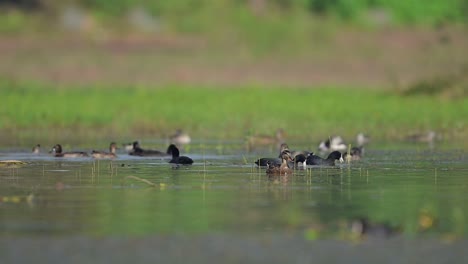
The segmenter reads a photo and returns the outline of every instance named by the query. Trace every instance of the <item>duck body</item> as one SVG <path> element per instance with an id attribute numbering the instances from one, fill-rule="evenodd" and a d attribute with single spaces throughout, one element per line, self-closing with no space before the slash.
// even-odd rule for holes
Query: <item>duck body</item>
<path id="1" fill-rule="evenodd" d="M 434 131 L 429 131 L 426 133 L 418 134 L 414 134 L 407 136 L 406 140 L 413 142 L 432 143 L 436 140 L 437 136 L 437 133 Z"/>
<path id="2" fill-rule="evenodd" d="M 318 149 L 322 152 L 341 151 L 343 151 L 347 149 L 347 147 L 342 138 L 343 137 L 337 136 L 333 136 L 326 140 L 321 142 L 319 145 Z"/>
<path id="3" fill-rule="evenodd" d="M 109 147 L 109 152 L 97 151 L 93 150 L 91 154 L 92 157 L 96 159 L 112 159 L 117 157 L 116 153 L 115 155 L 116 149 L 116 143 L 112 142 Z"/>
<path id="4" fill-rule="evenodd" d="M 167 156 L 167 154 L 161 151 L 156 150 L 142 149 L 137 141 L 133 142 L 133 149 L 130 153 L 129 151 L 129 155 L 136 156 L 141 156 L 139 157 L 148 156 L 156 156 L 160 157 Z"/>
<path id="5" fill-rule="evenodd" d="M 32 148 L 32 153 L 35 154 L 40 154 L 40 146 L 41 148 L 40 144 L 38 144 Z"/>
<path id="6" fill-rule="evenodd" d="M 169 137 L 171 143 L 178 145 L 185 145 L 190 143 L 191 141 L 191 140 L 190 136 L 186 133 L 184 133 L 181 129 L 177 129 L 175 133 Z"/>
<path id="7" fill-rule="evenodd" d="M 297 164 L 305 162 L 307 160 L 307 156 L 311 153 L 307 151 L 294 151 L 290 154 L 292 154 L 292 157 L 295 163 Z"/>
<path id="8" fill-rule="evenodd" d="M 287 150 L 288 152 L 289 150 L 289 148 L 287 144 L 286 143 L 282 143 L 280 146 L 280 151 L 278 157 L 279 158 L 261 158 L 254 162 L 257 165 L 263 167 L 267 166 L 269 165 L 267 164 L 280 166 L 282 162 L 281 156 L 282 158 L 282 153 Z"/>
<path id="9" fill-rule="evenodd" d="M 62 148 L 60 144 L 56 144 L 52 149 L 53 156 L 56 157 L 72 158 L 87 157 L 89 156 L 88 153 L 84 152 L 62 152 Z"/>
<path id="10" fill-rule="evenodd" d="M 370 137 L 361 132 L 357 134 L 356 139 L 357 146 L 362 147 L 365 145 L 367 145 L 370 141 Z"/>
<path id="11" fill-rule="evenodd" d="M 306 163 L 308 165 L 330 166 L 335 166 L 335 161 L 338 160 L 341 162 L 343 162 L 342 154 L 338 151 L 332 151 L 334 152 L 330 153 L 326 159 L 322 158 L 318 156 L 313 153 L 311 153 L 307 156 Z"/>
<path id="12" fill-rule="evenodd" d="M 133 152 L 134 147 L 134 143 L 136 142 L 138 145 L 138 141 L 134 141 L 135 142 L 128 143 L 126 143 L 122 144 L 122 145 L 124 149 L 127 153 Z"/>
<path id="13" fill-rule="evenodd" d="M 351 232 L 356 235 L 363 238 L 366 237 L 387 238 L 400 232 L 401 231 L 399 228 L 393 227 L 385 223 L 374 223 L 370 222 L 367 218 L 360 218 L 355 220 L 351 224 Z"/>
<path id="14" fill-rule="evenodd" d="M 193 160 L 190 158 L 186 156 L 180 156 L 180 153 L 178 148 L 173 144 L 171 144 L 168 148 L 167 153 L 171 153 L 172 157 L 172 159 L 168 162 L 171 163 L 179 165 L 180 164 L 185 165 L 189 165 L 193 164 Z"/>
<path id="15" fill-rule="evenodd" d="M 351 147 L 350 153 L 346 152 L 343 155 L 347 161 L 357 161 L 361 160 L 362 155 L 363 151 L 363 147 L 353 147 L 352 149 Z"/>
<path id="16" fill-rule="evenodd" d="M 289 150 L 286 150 L 282 152 L 281 163 L 280 165 L 272 163 L 273 162 L 269 161 L 267 163 L 266 175 L 289 175 L 293 173 L 293 171 L 289 166 L 289 162 L 292 162 L 292 159 L 291 154 Z"/>
<path id="17" fill-rule="evenodd" d="M 258 166 L 264 167 L 269 165 L 267 164 L 276 165 L 281 165 L 281 159 L 279 158 L 261 158 L 254 162 Z"/>
<path id="18" fill-rule="evenodd" d="M 284 143 L 284 140 L 285 134 L 283 129 L 278 129 L 275 135 L 274 136 L 264 135 L 257 135 L 249 136 L 247 139 L 247 145 L 248 151 L 250 151 L 259 146 L 265 146 L 278 144 L 277 145 Z"/>

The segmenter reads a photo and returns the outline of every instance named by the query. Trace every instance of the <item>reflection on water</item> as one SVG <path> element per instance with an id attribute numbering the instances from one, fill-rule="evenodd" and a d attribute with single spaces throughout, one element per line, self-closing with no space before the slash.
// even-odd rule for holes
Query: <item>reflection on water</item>
<path id="1" fill-rule="evenodd" d="M 0 168 L 0 233 L 13 235 L 30 234 L 82 234 L 101 235 L 226 233 L 262 234 L 269 233 L 299 233 L 310 239 L 323 237 L 348 238 L 351 234 L 353 223 L 357 219 L 364 219 L 369 222 L 369 231 L 383 226 L 410 236 L 431 235 L 438 237 L 466 237 L 468 216 L 467 175 L 468 169 L 463 151 L 428 152 L 424 151 L 368 151 L 362 162 L 340 165 L 335 168 L 310 168 L 306 170 L 296 170 L 294 175 L 286 177 L 268 177 L 263 169 L 256 168 L 253 164 L 260 154 L 242 155 L 238 150 L 226 151 L 221 155 L 217 154 L 218 149 L 214 147 L 201 150 L 193 148 L 189 154 L 195 161 L 195 165 L 174 169 L 164 159 L 146 158 L 136 158 L 123 154 L 117 159 L 96 161 L 88 158 L 72 159 L 57 159 L 44 155 L 37 156 L 3 151 L 0 159 L 18 159 L 28 162 L 22 166 Z"/>

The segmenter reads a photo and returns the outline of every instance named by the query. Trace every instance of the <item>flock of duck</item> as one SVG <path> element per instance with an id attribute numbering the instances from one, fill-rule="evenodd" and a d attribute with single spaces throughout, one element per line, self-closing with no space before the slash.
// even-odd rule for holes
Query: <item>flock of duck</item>
<path id="1" fill-rule="evenodd" d="M 343 138 L 339 136 L 333 136 L 319 143 L 317 150 L 322 154 L 317 156 L 314 152 L 304 151 L 296 151 L 290 150 L 288 145 L 284 141 L 283 135 L 284 131 L 279 129 L 274 136 L 259 135 L 248 137 L 246 143 L 250 152 L 254 147 L 279 144 L 279 156 L 272 158 L 260 158 L 254 162 L 256 165 L 265 169 L 267 175 L 272 176 L 272 175 L 285 176 L 293 174 L 295 168 L 309 166 L 335 166 L 336 162 L 353 161 L 357 161 L 362 158 L 364 151 L 364 146 L 370 142 L 369 137 L 360 132 L 356 137 L 355 146 L 352 148 L 344 142 Z M 189 136 L 178 129 L 176 133 L 168 139 L 172 142 L 168 147 L 166 151 L 162 151 L 142 148 L 138 141 L 123 145 L 129 156 L 148 157 L 170 158 L 169 162 L 177 165 L 191 165 L 194 161 L 189 157 L 180 155 L 180 149 L 176 146 L 183 146 L 191 141 Z M 372 223 L 366 218 L 360 218 L 352 221 L 351 226 L 352 233 L 360 237 L 366 236 L 387 237 L 401 232 L 401 228 L 390 226 L 384 223 Z M 111 142 L 109 148 L 109 152 L 99 151 L 94 150 L 90 153 L 78 151 L 64 153 L 60 144 L 56 144 L 50 152 L 53 157 L 62 158 L 91 157 L 97 159 L 113 159 L 117 157 L 117 143 Z M 435 138 L 435 133 L 431 131 L 428 134 L 424 134 L 418 137 L 413 135 L 406 139 L 419 142 L 432 142 Z M 38 154 L 40 151 L 40 145 L 33 147 L 33 152 Z"/>
<path id="2" fill-rule="evenodd" d="M 334 166 L 337 161 L 343 163 L 345 160 L 349 162 L 360 160 L 364 152 L 364 146 L 369 143 L 369 137 L 360 132 L 356 137 L 356 144 L 352 148 L 344 142 L 343 138 L 339 136 L 333 136 L 323 141 L 318 145 L 318 149 L 322 156 L 328 154 L 326 157 L 321 157 L 313 152 L 305 151 L 291 151 L 284 140 L 284 131 L 280 128 L 274 136 L 258 135 L 248 137 L 246 142 L 248 150 L 250 151 L 257 146 L 278 144 L 280 149 L 278 157 L 274 158 L 260 158 L 254 162 L 257 166 L 266 168 L 266 173 L 270 175 L 287 175 L 292 174 L 295 168 L 309 165 L 316 166 Z M 169 139 L 171 143 L 168 147 L 166 151 L 162 151 L 142 148 L 138 141 L 124 145 L 126 152 L 132 156 L 170 158 L 169 162 L 178 165 L 189 165 L 193 164 L 193 160 L 189 157 L 180 155 L 180 151 L 178 147 L 190 143 L 190 136 L 181 130 L 177 130 Z M 97 159 L 112 159 L 117 157 L 116 151 L 117 147 L 116 142 L 112 142 L 109 147 L 109 152 L 99 151 L 94 150 L 90 153 L 84 152 L 63 152 L 61 144 L 56 144 L 50 151 L 54 157 L 72 158 L 81 157 L 91 157 Z M 433 141 L 435 137 L 435 132 L 431 131 L 418 137 L 414 135 L 408 138 L 409 140 L 423 142 Z M 39 153 L 40 149 L 39 144 L 33 148 L 33 153 Z"/>
<path id="3" fill-rule="evenodd" d="M 193 163 L 192 159 L 186 156 L 181 156 L 179 149 L 175 144 L 182 145 L 190 143 L 190 137 L 185 133 L 178 129 L 175 134 L 170 137 L 171 144 L 170 144 L 165 152 L 157 150 L 147 149 L 141 148 L 138 141 L 128 144 L 123 144 L 129 155 L 143 157 L 153 157 L 170 158 L 169 163 L 185 165 L 189 165 Z M 111 142 L 109 148 L 109 152 L 93 150 L 91 153 L 80 151 L 63 152 L 62 146 L 60 144 L 56 144 L 50 151 L 53 157 L 62 158 L 71 158 L 90 157 L 97 159 L 112 159 L 117 158 L 116 149 L 117 151 L 117 145 L 115 142 Z M 33 147 L 32 152 L 36 154 L 40 154 L 40 144 Z"/>
<path id="4" fill-rule="evenodd" d="M 279 156 L 276 158 L 261 158 L 254 162 L 257 166 L 266 168 L 266 173 L 270 175 L 288 175 L 293 173 L 295 167 L 311 165 L 326 166 L 334 166 L 336 161 L 342 162 L 345 160 L 357 160 L 361 159 L 365 144 L 369 143 L 369 138 L 360 132 L 357 137 L 357 147 L 351 148 L 349 152 L 341 153 L 348 148 L 340 136 L 333 136 L 324 141 L 319 144 L 318 148 L 321 153 L 329 153 L 327 157 L 323 158 L 309 151 L 291 151 L 286 143 L 283 142 L 280 146 Z M 180 151 L 178 147 L 190 143 L 191 140 L 189 136 L 181 130 L 177 130 L 175 134 L 168 139 L 172 142 L 165 151 L 161 151 L 152 149 L 143 149 L 138 141 L 123 145 L 128 155 L 140 157 L 149 157 L 170 158 L 169 162 L 178 165 L 189 165 L 193 164 L 193 160 L 189 157 L 180 155 Z M 53 146 L 50 152 L 53 157 L 62 158 L 67 158 L 90 157 L 97 159 L 112 159 L 117 158 L 117 144 L 113 141 L 109 147 L 109 151 L 98 151 L 94 150 L 90 153 L 81 151 L 76 151 L 64 152 L 60 143 Z M 249 137 L 247 141 L 250 151 L 253 145 L 267 145 L 282 139 L 282 130 L 279 129 L 275 137 L 259 136 Z M 39 144 L 33 148 L 33 153 L 39 154 L 40 150 Z"/>
<path id="5" fill-rule="evenodd" d="M 288 175 L 293 173 L 295 167 L 304 167 L 308 165 L 317 166 L 334 166 L 336 161 L 342 162 L 346 161 L 355 161 L 360 160 L 364 151 L 364 146 L 369 142 L 369 138 L 362 133 L 357 134 L 357 146 L 350 148 L 345 144 L 341 136 L 333 136 L 319 144 L 318 148 L 321 153 L 329 153 L 327 157 L 324 158 L 317 155 L 313 152 L 305 151 L 291 151 L 286 143 L 281 143 L 279 155 L 277 158 L 261 158 L 254 162 L 259 166 L 266 166 L 266 173 L 272 175 Z M 349 148 L 349 152 L 340 152 Z"/>

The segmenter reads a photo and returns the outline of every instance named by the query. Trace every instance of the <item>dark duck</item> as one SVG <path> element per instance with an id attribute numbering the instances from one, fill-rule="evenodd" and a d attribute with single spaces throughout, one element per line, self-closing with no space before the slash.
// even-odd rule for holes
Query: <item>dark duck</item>
<path id="1" fill-rule="evenodd" d="M 55 157 L 75 158 L 82 157 L 88 157 L 88 154 L 85 152 L 62 152 L 62 147 L 60 144 L 56 144 L 52 149 L 52 155 Z"/>
<path id="2" fill-rule="evenodd" d="M 171 163 L 179 165 L 180 164 L 185 165 L 189 165 L 193 163 L 193 160 L 190 158 L 186 156 L 180 156 L 180 153 L 178 148 L 173 144 L 171 144 L 168 148 L 166 153 L 172 155 L 172 159 L 168 162 Z"/>
<path id="3" fill-rule="evenodd" d="M 315 153 L 311 153 L 307 156 L 306 163 L 308 165 L 314 165 L 329 166 L 333 166 L 335 165 L 335 161 L 338 160 L 343 163 L 343 158 L 341 153 L 338 151 L 334 151 L 329 154 L 327 158 L 325 159 L 314 154 Z"/>
<path id="4" fill-rule="evenodd" d="M 163 156 L 167 156 L 167 154 L 161 151 L 148 149 L 142 149 L 140 146 L 138 141 L 134 141 L 136 142 L 133 142 L 133 149 L 129 154 L 129 155 L 136 156 L 157 156 L 161 157 Z"/>

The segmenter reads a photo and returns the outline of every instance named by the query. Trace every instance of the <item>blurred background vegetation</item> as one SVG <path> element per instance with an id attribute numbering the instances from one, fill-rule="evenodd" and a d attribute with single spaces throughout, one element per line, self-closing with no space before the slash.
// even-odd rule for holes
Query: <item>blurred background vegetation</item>
<path id="1" fill-rule="evenodd" d="M 3 54 L 0 63 L 0 96 L 11 98 L 9 105 L 1 107 L 0 130 L 15 135 L 27 128 L 50 127 L 110 127 L 134 135 L 140 132 L 125 127 L 139 127 L 143 133 L 161 136 L 178 127 L 186 127 L 196 134 L 209 136 L 216 134 L 203 127 L 203 122 L 219 131 L 228 131 L 231 137 L 238 137 L 247 131 L 272 133 L 279 126 L 287 127 L 298 134 L 311 129 L 321 136 L 328 135 L 350 129 L 349 134 L 360 131 L 383 132 L 386 137 L 403 127 L 410 132 L 436 129 L 461 138 L 466 132 L 468 81 L 468 2 L 464 0 L 242 0 L 173 0 L 169 1 L 119 0 L 74 0 L 64 1 L 42 0 L 0 0 L 0 47 Z M 191 112 L 192 118 L 183 118 L 170 106 L 179 107 L 178 98 L 199 98 L 200 102 L 183 99 L 185 109 L 199 109 L 201 101 L 210 104 L 205 98 L 211 98 L 222 115 L 214 115 L 207 119 L 207 113 Z M 230 96 L 237 99 L 232 104 L 204 94 L 211 94 L 220 89 L 232 89 Z M 116 106 L 104 98 L 123 104 L 130 102 L 138 105 L 138 111 L 127 111 L 124 120 L 119 119 L 123 105 Z M 290 104 L 297 103 L 292 112 L 284 112 L 282 93 L 289 93 Z M 257 98 L 260 106 L 253 103 L 249 111 L 238 111 L 239 106 L 249 98 Z M 424 101 L 424 117 L 408 113 L 419 101 Z M 142 92 L 153 96 L 137 96 L 130 91 L 158 90 L 169 87 L 173 92 Z M 346 127 L 337 128 L 336 107 L 343 118 L 350 118 Z M 256 111 L 279 113 L 267 118 L 250 114 Z M 30 98 L 24 101 L 24 94 L 36 95 L 41 101 Z M 54 95 L 41 97 L 38 89 Z M 164 97 L 156 99 L 157 105 L 149 106 L 160 93 Z M 368 114 L 373 111 L 379 112 L 369 121 Z M 300 120 L 312 120 L 309 125 L 301 124 Z M 92 103 L 105 105 L 104 111 Z M 305 92 L 300 89 L 313 89 L 318 92 Z M 235 116 L 234 120 L 225 120 L 228 115 Z M 306 96 L 299 101 L 294 97 L 302 95 Z M 86 94 L 102 101 L 90 100 Z M 82 94 L 67 90 L 87 91 Z M 52 100 L 68 101 L 63 104 Z"/>

